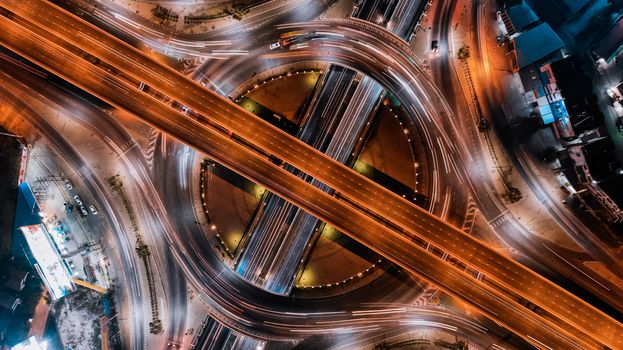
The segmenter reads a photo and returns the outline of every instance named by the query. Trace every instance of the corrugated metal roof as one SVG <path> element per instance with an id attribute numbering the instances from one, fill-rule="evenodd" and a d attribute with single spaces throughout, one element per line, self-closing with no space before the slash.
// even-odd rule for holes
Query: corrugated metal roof
<path id="1" fill-rule="evenodd" d="M 542 59 L 556 51 L 564 47 L 564 43 L 560 38 L 547 23 L 542 23 L 524 32 L 514 39 L 517 52 L 518 65 L 520 69 L 530 65 Z"/>

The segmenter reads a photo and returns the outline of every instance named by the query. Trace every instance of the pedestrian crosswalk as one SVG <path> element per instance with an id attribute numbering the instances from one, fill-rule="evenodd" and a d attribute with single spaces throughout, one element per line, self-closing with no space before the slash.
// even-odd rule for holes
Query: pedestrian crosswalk
<path id="1" fill-rule="evenodd" d="M 439 299 L 440 294 L 442 293 L 440 289 L 434 286 L 430 286 L 424 293 L 417 298 L 413 304 L 420 307 L 426 306 L 432 304 L 437 304 Z"/>
<path id="2" fill-rule="evenodd" d="M 468 200 L 468 204 L 466 213 L 463 224 L 461 229 L 465 232 L 467 233 L 471 233 L 475 222 L 476 216 L 478 212 L 478 209 L 474 200 L 470 197 Z"/>
<path id="3" fill-rule="evenodd" d="M 496 228 L 498 227 L 509 220 L 508 211 L 505 211 L 493 219 L 489 221 L 490 226 L 494 228 Z"/>
<path id="4" fill-rule="evenodd" d="M 157 130 L 152 128 L 150 131 L 145 148 L 144 147 L 143 153 L 145 157 L 147 163 L 150 169 L 152 168 L 155 150 L 157 141 L 160 134 L 161 133 Z"/>

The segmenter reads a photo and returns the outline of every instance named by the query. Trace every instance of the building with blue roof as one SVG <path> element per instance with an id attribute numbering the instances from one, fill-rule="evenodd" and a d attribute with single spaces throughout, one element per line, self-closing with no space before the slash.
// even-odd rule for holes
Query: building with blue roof
<path id="1" fill-rule="evenodd" d="M 522 31 L 533 24 L 539 21 L 539 18 L 536 14 L 532 9 L 532 8 L 522 1 L 521 3 L 510 7 L 506 10 L 503 16 L 505 26 L 510 36 Z"/>
<path id="2" fill-rule="evenodd" d="M 516 37 L 511 42 L 511 48 L 514 49 L 515 58 L 513 64 L 513 70 L 518 71 L 533 64 L 540 63 L 544 63 L 560 59 L 562 58 L 561 50 L 564 46 L 563 42 L 560 38 L 547 23 L 541 23 L 525 31 Z"/>
<path id="3" fill-rule="evenodd" d="M 591 0 L 557 0 L 556 3 L 558 3 L 562 5 L 562 10 L 568 11 L 572 14 L 576 14 L 577 13 L 585 7 Z"/>
<path id="4" fill-rule="evenodd" d="M 34 195 L 28 183 L 24 182 L 19 185 L 17 198 L 15 219 L 13 227 L 13 231 L 12 252 L 14 256 L 21 256 L 23 253 L 28 251 L 27 244 L 19 228 L 25 226 L 36 225 L 42 223 L 42 218 L 40 215 L 40 209 L 37 203 Z"/>
<path id="5" fill-rule="evenodd" d="M 592 0 L 526 0 L 532 9 L 533 8 L 539 17 L 545 20 L 555 28 L 557 28 L 565 22 L 580 13 Z"/>

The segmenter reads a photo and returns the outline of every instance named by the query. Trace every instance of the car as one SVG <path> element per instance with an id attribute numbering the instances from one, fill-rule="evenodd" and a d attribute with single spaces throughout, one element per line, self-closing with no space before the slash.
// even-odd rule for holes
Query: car
<path id="1" fill-rule="evenodd" d="M 95 206 L 94 205 L 90 205 L 89 208 L 89 209 L 93 215 L 97 215 L 98 213 L 98 212 Z"/>
<path id="2" fill-rule="evenodd" d="M 76 205 L 82 206 L 83 204 L 83 203 L 80 197 L 78 196 L 80 195 L 76 195 L 73 197 L 75 201 L 78 204 Z"/>
<path id="3" fill-rule="evenodd" d="M 271 44 L 270 43 L 269 48 L 272 50 L 276 49 L 282 46 L 281 45 L 279 42 L 276 42 Z"/>
<path id="4" fill-rule="evenodd" d="M 73 185 L 69 179 L 66 179 L 64 182 L 64 183 L 69 190 L 73 189 Z"/>
<path id="5" fill-rule="evenodd" d="M 83 206 L 85 205 L 80 205 L 80 212 L 82 215 L 83 216 L 87 216 L 88 214 L 88 213 L 85 207 Z"/>
<path id="6" fill-rule="evenodd" d="M 431 45 L 431 51 L 433 52 L 437 52 L 438 50 L 438 40 L 432 40 Z"/>

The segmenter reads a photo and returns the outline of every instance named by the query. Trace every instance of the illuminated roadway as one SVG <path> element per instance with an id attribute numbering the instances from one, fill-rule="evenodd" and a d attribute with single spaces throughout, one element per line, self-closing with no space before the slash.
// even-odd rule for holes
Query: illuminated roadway
<path id="1" fill-rule="evenodd" d="M 185 256 L 196 253 L 192 263 L 203 262 L 204 269 L 216 269 L 219 277 L 227 277 L 222 280 L 211 279 L 201 283 L 214 285 L 220 283 L 223 290 L 236 283 L 237 274 L 218 273 L 218 268 L 222 263 L 218 258 L 210 260 L 207 256 L 213 252 L 208 241 L 203 242 L 204 234 L 189 218 L 193 216 L 192 202 L 193 194 L 192 187 L 194 183 L 185 178 L 184 170 L 188 164 L 192 164 L 195 154 L 187 147 L 176 142 L 167 142 L 163 140 L 164 145 L 171 145 L 170 150 L 164 153 L 162 158 L 168 166 L 160 167 L 156 157 L 153 173 L 160 174 L 153 179 L 158 189 L 164 191 L 161 196 L 166 202 L 167 213 L 171 221 L 178 221 L 174 230 L 164 225 L 161 229 L 181 235 L 181 243 L 195 245 L 181 254 Z M 132 138 L 117 121 L 101 113 L 94 113 L 80 103 L 89 103 L 72 94 L 60 92 L 51 93 L 59 89 L 50 84 L 10 65 L 3 69 L 20 82 L 26 82 L 28 87 L 35 90 L 27 93 L 45 94 L 57 104 L 70 105 L 66 106 L 79 121 L 89 126 L 90 130 L 113 149 L 118 150 L 118 156 L 132 171 L 134 178 L 128 180 L 136 182 L 145 198 L 138 201 L 142 204 L 147 203 L 147 207 L 159 205 L 153 201 L 153 196 L 144 195 L 150 192 L 149 177 L 145 175 L 145 170 L 148 166 L 139 147 L 134 147 Z M 324 299 L 324 303 L 336 310 L 345 308 L 356 309 L 357 301 L 384 301 L 383 308 L 395 308 L 394 314 L 401 313 L 410 316 L 416 314 L 420 324 L 425 323 L 430 327 L 457 327 L 462 335 L 461 317 L 450 317 L 452 310 L 448 310 L 444 323 L 434 322 L 422 314 L 425 310 L 413 310 L 406 304 L 403 308 L 400 303 L 408 303 L 422 292 L 422 287 L 414 283 L 397 282 L 397 279 L 409 281 L 409 276 L 404 272 L 393 278 L 386 273 L 364 289 L 348 293 L 346 297 L 350 302 L 345 303 L 343 297 Z M 169 263 L 162 268 L 167 271 L 163 282 L 171 288 L 181 286 L 180 292 L 170 288 L 165 296 L 168 303 L 168 317 L 164 326 L 167 338 L 179 343 L 184 332 L 184 320 L 186 312 L 183 274 L 178 271 L 168 272 L 173 267 Z M 141 310 L 134 310 L 132 320 L 135 325 L 134 331 L 123 331 L 122 336 L 137 349 L 142 349 L 145 317 Z M 121 257 L 134 259 L 131 237 L 118 243 L 125 253 Z M 131 267 L 122 270 L 133 275 L 132 282 L 128 287 L 141 286 L 138 276 L 138 271 L 130 265 L 124 264 Z M 252 296 L 257 294 L 257 287 L 250 285 L 240 287 L 245 295 Z M 62 143 L 55 140 L 51 143 L 63 149 L 59 154 L 70 154 L 75 149 L 61 147 Z M 494 329 L 482 329 L 488 333 L 488 342 L 495 342 Z M 82 165 L 73 167 L 85 177 L 90 176 L 83 171 L 91 169 Z M 369 317 L 384 314 L 372 308 L 366 308 Z M 53 135 L 57 130 L 47 128 L 40 131 L 45 135 Z M 262 304 L 263 300 L 250 298 L 254 304 Z M 151 217 L 147 220 L 162 219 L 165 215 Z M 159 242 L 152 247 L 169 247 Z M 111 202 L 101 199 L 97 201 L 106 205 Z M 6 101 L 15 101 L 17 97 L 10 96 Z M 174 191 L 183 187 L 191 191 Z M 476 338 L 481 341 L 484 334 L 480 334 Z M 149 310 L 148 301 L 143 309 Z M 168 256 L 169 249 L 164 249 L 165 255 Z M 14 82 L 14 86 L 21 86 L 19 82 Z M 506 334 L 500 334 L 497 338 L 502 338 Z M 88 105 L 95 109 L 99 107 L 92 105 Z M 28 116 L 24 110 L 22 116 Z M 161 147 L 156 147 L 157 154 Z M 3 78 L 11 80 L 9 76 Z M 159 240 L 157 235 L 153 238 Z M 140 296 L 140 292 L 134 294 Z M 155 345 L 149 342 L 149 346 Z"/>
<path id="2" fill-rule="evenodd" d="M 601 315 L 595 310 L 586 305 L 581 305 L 581 302 L 570 295 L 567 295 L 557 288 L 551 288 L 556 287 L 546 282 L 536 275 L 527 273 L 527 280 L 524 280 L 525 283 L 540 285 L 540 288 L 544 288 L 542 293 L 547 294 L 547 297 L 543 296 L 539 296 L 536 292 L 528 298 L 534 301 L 538 305 L 552 311 L 552 309 L 566 317 L 573 318 L 573 315 L 569 315 L 569 310 L 577 309 L 581 308 L 581 310 L 576 312 L 579 314 L 586 315 L 593 318 L 594 324 L 598 327 L 610 324 L 614 326 L 608 334 L 608 330 L 599 329 L 595 331 L 594 335 L 598 338 L 603 338 L 600 340 L 605 340 L 605 343 L 612 341 L 612 344 L 618 344 L 612 339 L 607 338 L 617 338 L 618 334 L 620 334 L 620 328 L 616 328 L 621 326 L 617 324 L 612 320 L 610 320 L 606 315 Z M 150 80 L 144 79 L 143 80 L 148 82 L 148 84 L 154 80 L 153 86 L 157 86 L 162 91 L 169 95 L 174 96 L 178 100 L 188 105 L 195 110 L 205 115 L 212 117 L 219 112 L 222 113 L 229 110 L 229 112 L 235 112 L 237 116 L 245 114 L 229 104 L 223 102 L 219 99 L 213 99 L 216 101 L 210 101 L 217 106 L 215 107 L 218 111 L 211 110 L 207 113 L 205 113 L 206 107 L 196 103 L 190 98 L 187 102 L 185 98 L 179 98 L 178 91 L 181 91 L 179 84 L 185 82 L 179 79 L 179 75 L 172 78 L 176 80 L 175 83 L 167 81 L 166 74 L 154 74 L 155 76 L 150 76 Z M 391 204 L 391 208 L 394 212 L 382 213 L 389 219 L 393 219 L 395 224 L 401 224 L 401 220 L 397 219 L 396 215 L 400 215 L 398 210 L 401 210 L 403 214 L 415 215 L 414 214 L 412 209 L 402 207 L 406 205 L 408 208 L 408 203 L 403 203 L 400 199 L 394 198 L 391 195 L 383 199 L 388 199 L 384 202 Z M 369 229 L 367 231 L 373 231 L 369 228 L 376 226 L 379 227 L 378 223 L 373 222 L 369 222 L 371 220 L 356 212 L 352 212 L 350 214 L 355 215 L 348 220 L 344 218 L 339 218 L 337 227 L 341 228 L 340 225 L 344 225 L 344 223 L 348 223 L 351 227 L 343 229 L 346 232 L 357 231 L 352 227 L 357 225 L 358 223 L 367 221 L 370 224 L 363 226 Z M 251 141 L 251 139 L 246 137 L 245 132 L 248 134 L 255 133 L 261 130 L 260 127 L 266 127 L 261 124 L 263 123 L 258 123 L 257 118 L 250 116 L 251 118 L 244 120 L 244 125 L 252 125 L 251 130 L 245 130 L 242 126 L 238 125 L 236 129 L 236 125 L 227 124 L 230 128 L 233 127 L 237 130 L 237 134 L 242 136 L 247 141 Z M 342 195 L 349 195 L 349 196 L 358 192 L 365 198 L 366 194 L 361 191 L 354 191 L 348 186 L 343 185 L 343 179 L 341 184 L 339 180 L 330 182 L 331 186 L 342 193 Z M 295 200 L 292 193 L 300 192 L 305 187 L 301 184 L 293 188 L 286 187 L 288 192 L 282 195 L 290 200 L 297 203 L 297 205 L 301 205 L 300 201 Z M 283 159 L 303 170 L 309 170 L 309 167 L 305 167 L 305 164 L 298 164 L 294 158 L 288 156 L 287 148 L 292 148 L 287 146 L 283 152 Z M 186 135 L 176 132 L 175 135 L 181 139 L 191 139 L 189 140 L 184 140 L 189 144 L 197 146 L 198 140 L 193 140 L 191 135 L 193 134 L 192 132 Z M 492 268 L 488 269 L 482 267 L 487 267 L 486 264 L 481 264 L 481 260 L 475 264 L 488 275 L 495 277 L 497 268 Z M 409 252 L 408 256 L 399 256 L 402 254 L 392 254 L 393 256 L 401 259 L 401 261 L 396 261 L 403 266 L 408 265 L 402 260 L 414 259 L 413 255 L 418 255 Z M 371 187 L 373 191 L 380 191 L 374 195 L 379 199 L 381 195 L 385 195 L 382 190 L 378 190 L 374 184 L 367 184 L 363 186 L 358 186 L 361 190 L 365 187 Z M 104 51 L 102 54 L 98 53 L 97 57 L 105 57 L 107 62 L 116 64 L 115 60 L 116 54 L 111 55 L 109 58 Z M 475 241 L 470 241 L 470 239 L 463 238 L 463 241 L 476 245 L 479 251 L 471 253 L 477 253 L 481 251 L 488 250 L 481 245 L 477 245 Z M 475 258 L 470 260 L 468 255 L 463 254 L 459 251 L 456 255 L 460 258 L 465 259 L 465 261 L 469 263 L 476 262 Z M 314 163 L 320 168 L 320 164 L 326 162 L 320 156 L 314 157 L 313 156 L 306 159 L 314 159 Z M 337 201 L 331 197 L 327 198 L 325 195 L 325 200 L 335 202 L 344 212 L 348 211 L 342 203 L 337 203 Z M 503 262 L 510 262 L 506 259 L 498 254 L 493 254 L 496 263 Z M 441 241 L 439 245 L 454 254 L 451 243 L 445 244 Z M 452 231 L 443 223 L 441 223 L 439 231 L 442 236 L 444 232 Z M 143 68 L 140 66 L 136 66 L 129 70 L 129 74 L 139 73 Z M 473 296 L 467 297 L 464 292 L 464 290 L 460 290 L 464 297 L 469 299 L 473 304 L 480 298 Z M 194 84 L 193 88 L 199 93 L 203 95 L 209 95 L 206 91 L 201 89 L 198 85 Z M 397 242 L 379 242 L 379 240 L 373 238 L 371 242 L 375 243 L 372 245 L 378 246 L 383 245 L 379 243 L 392 244 Z M 448 288 L 447 285 L 439 280 L 431 279 L 434 283 L 443 287 Z M 343 170 L 337 166 L 337 169 L 331 169 L 334 173 L 333 176 L 339 175 L 344 176 L 339 173 Z M 419 220 L 429 221 L 434 220 L 426 215 L 422 215 Z M 411 266 L 410 269 L 416 271 L 420 270 L 420 262 L 415 266 Z M 321 174 L 317 177 L 323 180 L 332 178 L 331 177 Z M 522 271 L 516 264 L 512 263 L 513 273 L 517 270 Z M 171 90 L 173 86 L 169 85 L 169 89 L 167 92 L 166 85 L 170 83 L 177 86 L 175 90 Z M 560 302 L 564 300 L 563 304 L 569 304 L 562 307 L 562 311 L 556 302 Z M 62 25 L 61 28 L 69 30 L 68 28 L 74 28 L 77 26 Z M 434 243 L 435 242 L 433 234 L 425 236 Z M 374 206 L 369 206 L 363 201 L 355 200 L 368 208 L 372 207 Z M 560 300 L 551 300 L 549 296 L 557 295 Z M 74 34 L 74 39 L 82 40 L 83 36 Z M 318 213 L 311 210 L 309 206 L 302 205 L 308 210 L 316 215 Z M 265 159 L 260 157 L 257 161 L 260 163 L 265 163 Z M 520 312 L 526 310 L 519 306 L 515 312 Z M 576 319 L 575 322 L 579 323 L 579 324 L 586 323 L 586 321 Z M 589 330 L 589 332 L 593 330 L 585 324 L 583 324 L 584 328 Z M 43 65 L 47 65 L 44 58 L 39 60 Z M 271 141 L 280 142 L 280 139 L 273 137 Z M 388 230 L 380 226 L 380 232 L 385 232 Z M 282 154 L 276 153 L 274 148 L 273 153 L 281 158 Z M 317 194 L 317 199 L 321 199 L 324 197 L 320 194 Z M 397 252 L 405 249 L 403 248 L 395 247 Z M 278 172 L 277 168 L 269 173 L 274 174 Z M 265 144 L 260 144 L 265 149 L 270 148 Z M 521 291 L 530 292 L 529 288 L 525 288 Z M 363 242 L 363 237 L 354 237 Z M 98 38 L 98 42 L 102 42 L 105 38 Z M 399 237 L 394 234 L 392 235 L 400 240 L 403 237 Z M 259 181 L 257 182 L 264 183 L 270 182 L 267 180 L 263 181 Z M 198 148 L 213 151 L 208 148 L 198 147 Z M 360 180 L 355 175 L 353 181 Z M 323 219 L 328 219 L 323 215 L 318 215 Z M 430 229 L 427 224 L 427 228 L 421 227 L 422 230 Z M 363 236 L 370 233 L 366 232 L 360 234 Z M 454 271 L 445 271 L 449 274 L 454 273 Z M 415 223 L 411 222 L 407 224 L 410 226 Z M 30 9 L 35 13 L 38 11 L 34 9 Z M 304 190 L 312 192 L 311 188 Z M 326 221 L 333 223 L 334 219 Z M 8 41 L 5 35 L 4 42 Z M 331 163 L 329 165 L 326 169 L 330 169 Z M 502 269 L 509 269 L 506 267 L 502 266 Z M 125 65 L 121 61 L 120 66 Z M 255 137 L 261 141 L 262 141 L 260 137 Z M 265 142 L 271 142 L 268 140 L 262 140 Z M 352 197 L 348 197 L 352 200 L 356 199 Z M 486 256 L 485 259 L 479 259 L 486 262 Z M 501 278 L 501 280 L 508 278 L 506 275 L 505 278 Z M 541 330 L 535 329 L 536 333 Z M 12 27 L 6 25 L 6 22 L 4 27 Z M 46 43 L 42 44 L 39 45 L 46 46 Z M 36 55 L 38 53 L 31 53 L 32 55 Z M 252 141 L 257 142 L 254 137 Z M 229 162 L 222 162 L 225 164 L 229 164 Z M 351 180 L 348 176 L 344 178 Z M 281 135 L 280 135 L 281 138 L 287 138 Z M 192 91 L 187 92 L 192 95 Z M 249 164 L 249 169 L 253 168 Z M 293 143 L 292 141 L 286 140 L 288 142 Z M 303 146 L 303 151 L 307 151 L 306 150 Z M 314 174 L 313 169 L 310 173 Z M 421 226 L 423 225 L 416 225 L 415 227 Z M 498 313 L 498 317 L 493 317 L 500 319 Z M 126 46 L 124 50 L 128 50 Z M 524 268 L 523 272 L 527 272 Z M 487 306 L 493 307 L 493 305 L 489 305 Z M 565 316 L 565 308 L 567 311 Z M 604 325 L 600 325 L 600 323 L 604 323 Z M 136 54 L 136 51 L 131 53 Z M 530 318 L 528 313 L 527 318 Z M 163 70 L 165 68 L 158 68 Z M 486 313 L 488 311 L 482 310 Z M 48 42 L 47 45 L 51 45 Z M 210 121 L 214 121 L 212 118 Z M 232 122 L 236 124 L 236 121 Z M 345 175 L 349 175 L 347 172 Z M 283 193 L 283 191 L 277 191 Z M 512 281 L 512 278 L 508 279 Z M 616 347 L 618 345 L 612 345 Z M 181 136 L 186 136 L 185 138 Z M 408 230 L 407 225 L 405 225 Z M 20 50 L 16 50 L 21 52 Z M 185 103 L 190 102 L 192 103 Z"/>
<path id="3" fill-rule="evenodd" d="M 213 142 L 197 142 L 203 147 L 207 147 L 213 148 L 214 152 L 219 152 L 220 149 L 230 147 L 228 151 L 228 156 L 241 160 L 241 163 L 249 163 L 249 168 L 255 168 L 266 173 L 267 177 L 274 171 L 278 171 L 282 173 L 287 177 L 293 178 L 293 176 L 279 168 L 273 165 L 273 169 L 262 169 L 262 160 L 256 156 L 249 155 L 249 161 L 242 161 L 246 156 L 237 156 L 232 148 L 240 148 L 226 137 L 221 137 L 219 140 L 216 136 Z M 49 55 L 47 57 L 52 61 L 58 60 L 58 64 L 72 64 L 76 69 L 76 73 L 85 78 L 91 78 L 95 85 L 104 76 L 87 71 L 88 66 L 78 60 L 65 60 L 65 58 L 71 58 L 62 52 L 56 52 L 52 49 L 46 50 Z M 156 110 L 164 107 L 140 97 L 142 97 L 140 93 L 134 92 L 129 93 L 125 96 L 126 102 L 132 102 L 136 103 L 135 108 L 143 110 L 149 113 L 157 113 Z M 290 332 L 292 328 L 296 329 L 297 324 L 310 322 L 308 315 L 295 314 L 291 315 L 285 314 L 281 311 L 273 316 L 280 320 L 285 318 L 284 322 L 287 326 L 286 332 Z M 454 271 L 445 277 L 446 282 L 438 281 L 441 286 L 448 282 L 453 283 L 453 281 L 460 279 L 461 272 Z M 350 318 L 347 322 L 355 324 L 358 314 L 364 319 L 371 314 L 374 315 L 374 313 L 359 311 L 361 312 L 353 312 Z M 440 269 L 433 261 L 428 261 L 428 265 L 423 261 L 418 261 L 414 263 L 432 271 Z M 369 229 L 380 226 L 368 218 L 362 217 L 360 221 L 362 225 L 368 225 Z M 111 91 L 110 96 L 121 96 L 123 93 L 116 84 L 111 84 Z M 344 312 L 319 312 L 318 316 L 325 320 L 330 318 L 330 314 L 341 314 Z M 339 203 L 333 198 L 334 207 L 327 209 L 334 212 L 339 211 Z M 318 332 L 316 326 L 312 329 L 300 333 L 302 334 L 313 334 Z M 241 310 L 237 305 L 229 305 L 229 310 L 235 312 Z M 334 325 L 328 324 L 324 327 L 343 327 L 340 322 Z M 475 293 L 472 297 L 474 301 L 479 299 L 478 294 L 480 293 Z M 13 32 L 9 34 L 16 35 L 16 38 L 25 39 L 17 33 Z M 325 195 L 328 201 L 321 201 L 321 204 L 327 203 L 331 197 Z M 370 326 L 359 326 L 360 330 L 370 328 Z M 266 314 L 262 318 L 264 323 L 269 323 L 266 319 Z M 168 113 L 179 113 L 170 108 Z M 274 310 L 278 310 L 283 307 L 274 306 Z M 535 329 L 533 335 L 541 332 L 537 329 Z M 286 182 L 285 186 L 296 186 L 297 184 L 290 185 Z M 381 234 L 373 231 L 369 234 Z M 340 219 L 349 220 L 347 216 Z M 173 118 L 172 114 L 166 117 Z M 351 326 L 355 329 L 359 328 L 356 326 Z M 104 87 L 109 83 L 103 83 Z M 361 226 L 357 229 L 364 229 Z M 465 281 L 468 286 L 469 281 Z M 511 309 L 510 313 L 515 313 Z M 353 213 L 352 208 L 349 212 Z M 353 215 L 361 215 L 356 213 Z M 26 40 L 21 41 L 26 43 Z M 299 180 L 298 182 L 304 183 Z"/>
<path id="4" fill-rule="evenodd" d="M 334 184 L 333 188 L 334 187 L 338 190 L 342 189 L 338 186 L 335 186 Z M 538 305 L 541 305 L 546 306 L 548 305 L 543 305 L 543 303 L 538 303 Z M 195 107 L 191 104 L 188 104 L 192 107 Z M 396 209 L 398 207 L 393 207 L 393 209 Z M 160 87 L 160 85 L 156 84 L 154 85 L 156 85 Z M 211 115 L 210 113 L 206 113 L 206 114 Z M 485 270 L 485 272 L 486 272 L 488 273 L 489 272 Z M 183 102 L 184 102 L 184 100 L 180 100 Z M 201 111 L 201 109 L 197 109 L 200 111 Z M 310 157 L 309 159 L 314 159 Z M 344 192 L 342 193 L 346 193 L 348 192 Z M 344 231 L 348 231 L 350 230 L 346 230 Z M 175 93 L 172 94 L 175 95 Z M 480 266 L 481 268 L 483 267 L 481 266 Z M 290 159 L 285 159 L 288 160 Z M 297 165 L 299 164 L 294 164 Z M 535 281 L 530 281 L 533 282 Z M 534 300 L 533 298 L 532 300 Z M 443 244 L 442 245 L 443 247 Z M 603 318 L 602 319 L 603 321 Z"/>
<path id="5" fill-rule="evenodd" d="M 29 41 L 17 31 L 8 29 L 4 33 L 12 36 L 25 46 L 22 49 L 34 58 L 39 54 L 40 60 L 47 56 L 49 68 L 61 68 L 66 64 L 72 65 L 85 87 L 89 85 L 83 80 L 91 80 L 90 84 L 96 85 L 103 90 L 110 90 L 105 95 L 111 98 L 111 103 L 116 99 L 122 99 L 126 103 L 132 103 L 138 115 L 143 111 L 153 112 L 153 106 L 157 104 L 135 91 L 122 92 L 124 87 L 104 78 L 105 73 L 90 72 L 89 65 L 66 52 L 58 51 L 54 48 L 28 47 L 34 43 L 39 42 L 40 38 L 31 37 Z M 196 140 L 190 144 L 200 149 L 211 149 L 211 154 L 219 161 L 229 165 L 236 170 L 236 165 L 246 169 L 247 173 L 258 172 L 250 179 L 269 184 L 271 188 L 277 188 L 269 178 L 279 173 L 283 175 L 282 186 L 291 191 L 306 183 L 274 165 L 262 166 L 263 158 L 251 154 L 225 136 L 214 135 L 212 140 Z M 335 219 L 344 222 L 352 221 L 359 224 L 353 228 L 365 231 L 368 236 L 389 234 L 388 230 L 372 220 L 350 208 L 343 208 L 335 199 L 312 187 L 310 194 L 302 193 L 307 200 L 316 201 L 320 210 L 313 212 L 321 218 L 331 222 Z M 461 297 L 467 298 L 470 302 L 490 304 L 491 297 L 461 272 L 451 269 L 437 278 L 430 278 L 433 282 L 442 287 L 451 285 L 461 290 Z M 303 334 L 313 334 L 318 332 L 318 328 L 307 330 L 297 328 L 297 324 L 315 322 L 309 315 L 278 312 L 271 310 L 273 319 L 262 313 L 261 320 L 274 331 L 273 325 L 278 321 L 286 323 L 281 331 L 287 333 L 299 331 Z M 421 254 L 412 254 L 400 258 L 411 261 L 416 268 L 412 267 L 408 268 L 423 275 L 438 274 L 440 268 L 438 260 L 416 246 L 411 250 L 421 250 Z M 520 314 L 528 320 L 530 311 L 520 307 L 517 311 L 513 301 L 507 299 L 498 305 L 498 298 L 491 306 L 496 315 L 505 318 Z M 526 329 L 527 322 L 518 325 L 520 330 L 526 331 L 538 339 L 548 339 L 554 334 L 558 334 L 562 329 L 553 329 L 537 323 Z M 353 312 L 348 322 L 354 330 L 366 330 L 371 326 L 355 326 L 358 314 Z M 324 327 L 337 327 L 327 321 L 334 312 L 329 311 L 316 314 L 323 320 Z M 548 344 L 565 347 L 576 346 L 562 339 L 547 340 Z M 161 113 L 165 117 L 173 119 L 178 112 L 160 105 Z M 241 305 L 228 305 L 226 309 L 233 313 L 242 313 Z M 410 245 L 409 241 L 391 243 L 393 250 L 399 246 Z M 227 157 L 238 160 L 234 165 L 228 164 Z M 185 137 L 192 135 L 194 130 L 186 128 Z M 252 312 L 246 311 L 244 316 L 251 317 Z M 371 314 L 361 313 L 364 319 Z M 274 310 L 283 309 L 283 305 L 274 308 Z M 197 128 L 206 130 L 197 123 Z M 218 156 L 224 152 L 225 158 Z M 6 36 L 2 35 L 2 40 L 6 40 Z M 173 122 L 162 121 L 165 124 Z M 330 219 L 326 216 L 335 217 Z"/>

